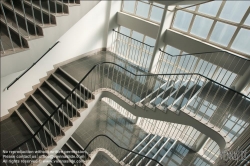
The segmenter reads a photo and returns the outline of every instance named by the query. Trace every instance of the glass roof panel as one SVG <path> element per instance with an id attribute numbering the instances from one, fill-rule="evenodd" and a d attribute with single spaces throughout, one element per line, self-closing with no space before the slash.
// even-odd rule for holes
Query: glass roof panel
<path id="1" fill-rule="evenodd" d="M 233 43 L 231 48 L 235 50 L 237 50 L 244 53 L 250 54 L 250 49 L 249 45 L 250 41 L 250 30 L 244 29 L 242 28 L 239 32 L 236 38 Z"/>
<path id="2" fill-rule="evenodd" d="M 124 2 L 123 5 L 123 10 L 130 13 L 134 13 L 135 3 L 137 1 L 122 1 Z"/>
<path id="3" fill-rule="evenodd" d="M 244 24 L 250 26 L 250 14 L 249 14 Z"/>
<path id="4" fill-rule="evenodd" d="M 197 36 L 202 38 L 206 38 L 213 22 L 213 20 L 203 17 L 197 15 L 195 18 L 191 31 L 191 33 Z"/>
<path id="5" fill-rule="evenodd" d="M 137 15 L 141 17 L 148 18 L 149 9 L 150 5 L 149 4 L 138 1 L 137 7 L 136 14 Z"/>
<path id="6" fill-rule="evenodd" d="M 206 14 L 213 16 L 217 16 L 216 15 L 220 6 L 222 2 L 223 1 L 214 1 L 200 5 L 198 12 Z"/>
<path id="7" fill-rule="evenodd" d="M 250 5 L 250 1 L 227 1 L 225 4 L 225 5 L 220 15 L 220 18 L 231 21 L 237 23 L 239 23 L 241 20 L 243 16 L 249 7 Z"/>
<path id="8" fill-rule="evenodd" d="M 173 27 L 181 30 L 187 32 L 192 18 L 193 14 L 179 10 L 176 14 L 174 22 Z"/>
<path id="9" fill-rule="evenodd" d="M 217 43 L 224 46 L 227 46 L 233 35 L 236 29 L 236 27 L 231 25 L 220 22 L 217 22 L 213 30 L 212 34 L 210 38 L 210 41 Z"/>
<path id="10" fill-rule="evenodd" d="M 161 22 L 162 15 L 163 13 L 163 9 L 158 7 L 153 6 L 152 9 L 150 17 L 150 20 L 158 22 Z"/>

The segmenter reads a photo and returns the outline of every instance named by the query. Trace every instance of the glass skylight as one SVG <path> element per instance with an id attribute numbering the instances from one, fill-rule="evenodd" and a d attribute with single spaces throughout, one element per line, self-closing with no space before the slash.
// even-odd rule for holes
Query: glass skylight
<path id="1" fill-rule="evenodd" d="M 214 1 L 200 5 L 198 12 L 199 10 L 199 12 L 213 16 L 215 16 L 217 13 L 220 6 L 222 2 L 223 1 Z"/>
<path id="2" fill-rule="evenodd" d="M 194 23 L 192 27 L 191 33 L 202 38 L 206 38 L 213 22 L 213 20 L 203 17 L 197 15 L 195 18 Z"/>
<path id="3" fill-rule="evenodd" d="M 157 3 L 155 2 L 151 3 L 153 2 L 145 1 L 141 0 L 131 1 L 124 0 L 123 3 L 122 11 L 139 17 L 145 19 L 149 21 L 152 21 L 156 23 L 160 23 L 161 21 L 161 20 L 165 6 Z"/>
<path id="4" fill-rule="evenodd" d="M 130 13 L 134 13 L 135 1 L 124 1 L 123 6 L 123 10 Z"/>
<path id="5" fill-rule="evenodd" d="M 220 18 L 228 20 L 233 22 L 238 23 L 240 22 L 243 16 L 247 10 L 250 5 L 250 1 L 227 1 L 220 15 Z"/>
<path id="6" fill-rule="evenodd" d="M 226 1 L 217 0 L 210 2 L 199 5 L 197 5 L 196 10 L 190 10 L 190 8 L 182 9 L 180 10 L 181 5 L 177 8 L 172 25 L 172 29 L 202 40 L 203 41 L 210 43 L 219 47 L 245 55 L 250 55 L 249 46 L 250 41 L 250 37 L 249 33 L 250 29 L 250 1 L 232 1 L 228 0 Z"/>
<path id="7" fill-rule="evenodd" d="M 176 17 L 174 22 L 173 27 L 181 30 L 187 32 L 192 18 L 193 14 L 191 14 L 187 12 L 181 11 L 181 10 L 176 13 Z"/>
<path id="8" fill-rule="evenodd" d="M 149 4 L 138 1 L 136 12 L 136 16 L 137 15 L 141 17 L 147 18 L 148 17 L 150 5 Z"/>
<path id="9" fill-rule="evenodd" d="M 220 22 L 217 22 L 214 28 L 211 36 L 210 41 L 217 43 L 224 46 L 227 46 L 234 33 L 236 29 L 236 27 L 231 25 Z"/>
<path id="10" fill-rule="evenodd" d="M 249 14 L 244 24 L 250 26 L 250 14 Z"/>
<path id="11" fill-rule="evenodd" d="M 164 9 L 160 8 L 154 6 L 153 5 L 152 10 L 150 17 L 150 21 L 151 20 L 158 22 L 161 22 L 161 19 L 163 14 L 163 10 Z"/>
<path id="12" fill-rule="evenodd" d="M 245 29 L 241 29 L 238 34 L 236 38 L 233 43 L 232 48 L 233 49 L 237 50 L 244 53 L 250 54 L 250 30 Z"/>

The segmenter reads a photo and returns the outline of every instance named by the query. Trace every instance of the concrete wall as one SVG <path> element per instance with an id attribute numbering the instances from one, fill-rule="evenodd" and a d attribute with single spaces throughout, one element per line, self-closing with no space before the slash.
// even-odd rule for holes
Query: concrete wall
<path id="1" fill-rule="evenodd" d="M 8 109 L 9 109 L 15 106 L 17 101 L 25 97 L 24 94 L 32 90 L 32 86 L 39 83 L 39 79 L 46 76 L 48 71 L 54 69 L 54 65 L 68 60 L 74 58 L 78 56 L 96 49 L 106 47 L 106 41 L 104 41 L 104 38 L 108 24 L 107 15 L 108 5 L 109 1 L 101 1 L 72 27 L 61 37 L 58 40 L 61 42 L 55 47 L 28 72 L 19 80 L 8 90 L 1 93 L 1 117 L 8 114 Z M 18 63 L 18 58 L 15 62 Z M 3 61 L 0 63 L 4 63 Z M 11 64 L 15 65 L 14 63 Z M 22 60 L 25 61 L 25 59 Z"/>
<path id="2" fill-rule="evenodd" d="M 29 47 L 30 48 L 26 51 L 21 52 L 13 54 L 3 57 L 1 57 L 1 77 L 23 70 L 27 68 L 32 64 L 47 51 L 49 47 L 50 47 L 71 27 L 76 23 L 78 22 L 78 20 L 88 13 L 88 12 L 101 1 L 98 0 L 94 1 L 80 1 L 81 5 L 69 7 L 69 15 L 60 16 L 56 17 L 56 21 L 57 25 L 55 26 L 44 28 L 43 29 L 44 37 L 33 40 L 28 41 Z"/>

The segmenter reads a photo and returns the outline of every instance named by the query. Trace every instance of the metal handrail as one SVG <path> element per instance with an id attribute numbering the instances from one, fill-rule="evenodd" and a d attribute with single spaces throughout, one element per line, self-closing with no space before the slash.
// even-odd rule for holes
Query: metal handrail
<path id="1" fill-rule="evenodd" d="M 6 90 L 10 90 L 8 89 L 16 82 L 24 75 L 35 65 L 49 52 L 50 52 L 50 50 L 54 48 L 60 41 L 57 41 L 54 45 L 45 52 L 39 59 L 35 62 L 27 69 L 19 76 L 5 88 L 4 91 Z"/>
<path id="2" fill-rule="evenodd" d="M 77 88 L 77 87 L 81 85 L 81 84 L 92 71 L 98 66 L 104 64 L 112 64 L 119 67 L 120 68 L 126 71 L 135 76 L 169 76 L 186 75 L 191 75 L 191 76 L 195 75 L 203 77 L 211 81 L 212 82 L 224 87 L 225 88 L 234 92 L 250 100 L 250 97 L 247 96 L 241 93 L 236 91 L 233 89 L 227 87 L 211 79 L 198 73 L 186 73 L 168 74 L 149 74 L 145 75 L 139 74 L 135 74 L 123 67 L 113 62 L 100 62 L 92 67 L 87 73 L 78 83 L 65 98 L 58 106 L 55 110 L 44 122 L 37 131 L 33 134 L 31 138 L 28 139 L 14 148 L 12 149 L 14 150 L 18 148 L 35 137 L 43 128 L 46 124 L 53 116 L 57 111 L 70 96 L 70 95 L 74 93 L 74 92 Z M 0 157 L 1 159 L 2 157 L 2 156 Z"/>
<path id="3" fill-rule="evenodd" d="M 119 32 L 120 31 L 116 31 L 114 28 L 113 31 L 117 33 L 127 37 L 136 41 L 142 44 L 146 45 L 150 47 L 155 47 L 150 45 L 149 45 L 145 43 L 135 39 L 131 37 Z"/>
<path id="4" fill-rule="evenodd" d="M 215 53 L 223 52 L 229 54 L 230 54 L 239 58 L 243 59 L 247 61 L 250 61 L 250 59 L 243 57 L 237 55 L 229 52 L 227 51 L 222 51 L 224 50 L 218 51 L 204 52 L 195 53 L 191 53 L 179 55 L 173 55 L 168 53 L 164 51 L 159 48 L 159 51 L 173 57 L 181 56 L 196 55 L 200 54 Z"/>
<path id="5" fill-rule="evenodd" d="M 131 153 L 133 153 L 137 155 L 141 156 L 150 160 L 154 161 L 160 165 L 163 166 L 161 163 L 156 160 L 144 155 L 138 153 L 133 151 L 120 146 L 113 140 L 111 138 L 104 134 L 99 134 L 101 135 L 98 135 L 91 139 L 84 149 L 85 151 L 95 139 L 99 137 L 106 137 L 107 138 L 112 142 L 118 147 Z"/>

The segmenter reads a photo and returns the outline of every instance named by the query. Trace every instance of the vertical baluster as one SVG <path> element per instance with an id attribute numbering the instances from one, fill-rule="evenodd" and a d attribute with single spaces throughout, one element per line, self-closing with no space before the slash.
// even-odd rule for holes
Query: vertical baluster
<path id="1" fill-rule="evenodd" d="M 5 51 L 1 40 L 0 38 L 1 50 L 3 53 L 4 55 L 5 53 Z"/>
<path id="2" fill-rule="evenodd" d="M 56 16 L 57 14 L 57 0 L 54 0 L 55 12 Z"/>
<path id="3" fill-rule="evenodd" d="M 38 34 L 36 28 L 36 21 L 35 17 L 33 4 L 32 0 L 31 1 L 31 8 L 33 20 L 35 32 L 36 37 Z"/>
<path id="4" fill-rule="evenodd" d="M 70 117 L 68 103 L 68 99 L 66 99 L 65 103 L 66 101 L 66 106 L 67 114 L 66 112 L 67 116 L 68 122 L 68 128 L 70 124 L 69 120 L 70 118 Z M 63 110 L 62 109 L 62 111 L 63 111 Z"/>
<path id="5" fill-rule="evenodd" d="M 49 148 L 49 143 L 48 145 L 47 135 L 45 131 L 45 127 L 43 127 L 43 130 L 46 143 L 48 150 Z"/>
<path id="6" fill-rule="evenodd" d="M 36 152 L 37 152 L 37 150 L 34 140 L 34 138 L 32 138 L 32 141 Z M 37 155 L 37 159 L 39 155 L 37 154 L 39 153 L 34 153 Z"/>
<path id="7" fill-rule="evenodd" d="M 11 2 L 12 8 L 14 15 L 15 20 L 17 27 L 19 39 L 20 40 L 21 48 L 23 48 L 23 45 L 21 36 L 21 32 L 20 31 L 18 22 L 16 14 L 15 9 L 13 2 L 13 0 L 9 1 Z M 8 26 L 8 24 L 5 25 Z"/>
<path id="8" fill-rule="evenodd" d="M 25 143 L 28 153 L 29 151 L 30 152 L 27 142 Z M 30 156 L 30 161 L 32 164 L 32 158 Z M 29 153 L 29 154 L 30 154 L 31 153 Z"/>
<path id="9" fill-rule="evenodd" d="M 53 137 L 52 139 L 53 135 L 50 127 L 50 121 L 48 121 L 48 129 L 51 134 L 51 138 L 50 136 L 51 140 L 52 143 L 54 141 L 52 141 Z M 52 120 L 52 122 L 53 122 L 53 121 Z M 52 144 L 52 145 L 53 145 L 54 144 Z"/>
<path id="10" fill-rule="evenodd" d="M 40 10 L 41 17 L 42 25 L 44 26 L 43 13 L 42 9 L 41 0 L 39 0 Z"/>
<path id="11" fill-rule="evenodd" d="M 61 0 L 62 4 L 62 12 L 64 15 L 64 5 L 63 0 Z"/>
<path id="12" fill-rule="evenodd" d="M 45 150 L 46 147 L 44 149 L 42 145 L 44 144 L 43 143 L 39 132 L 40 132 L 40 130 L 37 134 L 38 136 L 39 141 L 40 139 L 40 145 L 42 150 Z M 45 146 L 47 145 L 43 145 Z"/>
<path id="13" fill-rule="evenodd" d="M 28 34 L 28 38 L 30 38 L 30 35 L 28 27 L 26 14 L 24 6 L 24 2 L 22 0 L 21 2 L 22 8 L 24 15 L 25 22 L 27 34 Z"/>
<path id="14" fill-rule="evenodd" d="M 24 156 L 22 151 L 20 147 L 19 146 L 19 150 L 21 153 L 23 161 L 26 161 L 24 159 Z M 25 165 L 27 166 L 27 163 L 25 162 Z"/>
<path id="15" fill-rule="evenodd" d="M 55 119 L 55 115 L 51 116 L 53 117 L 53 122 L 55 123 L 53 123 L 55 134 L 55 138 L 57 138 L 58 134 L 57 136 L 56 128 Z M 59 110 L 58 109 L 58 113 L 59 125 L 60 123 Z M 52 118 L 51 117 L 51 119 L 52 119 Z"/>
<path id="16" fill-rule="evenodd" d="M 73 111 L 74 113 L 73 109 L 73 105 L 72 94 L 70 95 L 71 99 L 70 102 L 71 100 L 70 104 L 71 102 L 71 108 L 72 114 L 71 112 L 72 116 L 72 120 L 74 118 Z"/>
<path id="17" fill-rule="evenodd" d="M 49 24 L 51 24 L 51 14 L 50 5 L 49 1 L 51 0 L 47 0 L 48 9 L 49 15 L 48 13 L 49 19 Z"/>

